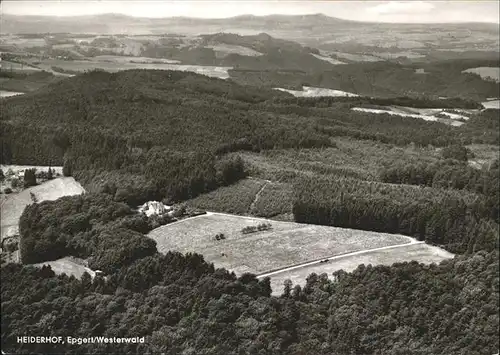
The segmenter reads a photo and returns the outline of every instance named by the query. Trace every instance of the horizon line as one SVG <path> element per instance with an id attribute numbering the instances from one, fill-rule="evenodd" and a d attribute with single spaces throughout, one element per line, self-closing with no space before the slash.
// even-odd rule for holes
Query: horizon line
<path id="1" fill-rule="evenodd" d="M 269 17 L 293 17 L 316 16 L 322 16 L 331 19 L 341 20 L 346 22 L 365 23 L 403 24 L 413 25 L 424 24 L 491 24 L 498 25 L 500 22 L 499 18 L 499 22 L 481 21 L 456 21 L 434 22 L 406 22 L 384 21 L 366 21 L 349 19 L 338 17 L 330 16 L 323 13 L 286 14 L 278 13 L 264 15 L 244 14 L 226 17 L 215 17 L 211 18 L 192 16 L 165 16 L 159 17 L 135 16 L 117 12 L 107 12 L 92 14 L 72 15 L 38 15 L 28 14 L 28 15 L 3 12 L 2 17 L 6 15 L 20 17 L 57 18 L 67 18 L 86 17 L 109 16 L 111 15 L 125 17 L 135 19 L 147 19 L 151 20 L 172 19 L 186 19 L 209 20 L 223 20 L 234 19 L 244 17 L 264 18 Z"/>

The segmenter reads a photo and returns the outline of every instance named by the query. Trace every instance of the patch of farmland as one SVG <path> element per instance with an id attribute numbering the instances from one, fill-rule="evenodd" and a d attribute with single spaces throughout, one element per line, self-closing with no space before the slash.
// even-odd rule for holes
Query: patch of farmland
<path id="1" fill-rule="evenodd" d="M 466 120 L 470 118 L 467 116 L 463 116 L 446 112 L 441 109 L 426 109 L 431 110 L 432 114 L 426 113 L 428 114 L 410 113 L 408 112 L 408 108 L 386 107 L 386 109 L 377 109 L 369 108 L 355 107 L 350 110 L 361 112 L 380 114 L 385 114 L 401 116 L 406 117 L 410 117 L 422 119 L 428 121 L 432 121 L 439 122 L 453 126 L 460 126 L 464 124 L 464 122 L 457 119 Z M 442 115 L 448 117 L 438 117 L 437 114 Z"/>
<path id="2" fill-rule="evenodd" d="M 276 88 L 274 89 L 290 93 L 296 97 L 320 97 L 324 96 L 337 97 L 355 97 L 359 95 L 353 93 L 337 90 L 322 88 L 303 86 L 303 91 L 296 90 L 292 90 L 281 88 Z"/>
<path id="3" fill-rule="evenodd" d="M 40 69 L 35 67 L 30 66 L 23 63 L 12 62 L 8 61 L 1 61 L 0 64 L 0 68 L 3 70 L 8 71 L 10 70 L 18 72 L 28 72 L 32 73 L 33 72 L 40 71 Z"/>
<path id="4" fill-rule="evenodd" d="M 500 109 L 500 100 L 496 99 L 498 100 L 490 100 L 483 102 L 482 101 L 482 105 L 486 108 L 484 109 Z"/>
<path id="5" fill-rule="evenodd" d="M 202 254 L 207 261 L 214 263 L 216 267 L 223 267 L 240 275 L 245 272 L 249 272 L 257 274 L 293 265 L 351 252 L 399 244 L 409 243 L 412 239 L 406 236 L 371 232 L 333 227 L 284 222 L 216 213 L 209 214 L 160 227 L 150 232 L 148 236 L 156 241 L 159 252 L 165 253 L 171 250 L 184 253 L 191 252 Z M 262 222 L 271 223 L 273 229 L 249 234 L 241 234 L 242 228 L 249 226 L 256 226 Z M 217 241 L 214 236 L 222 232 L 226 239 Z"/>
<path id="6" fill-rule="evenodd" d="M 230 54 L 238 54 L 244 56 L 251 56 L 255 57 L 258 56 L 262 56 L 263 54 L 250 48 L 242 46 L 237 45 L 221 44 L 216 44 L 218 45 L 205 46 L 205 48 L 210 48 L 214 50 L 219 57 L 224 57 Z"/>
<path id="7" fill-rule="evenodd" d="M 347 53 L 334 51 L 330 53 L 334 54 L 337 58 L 338 58 L 347 60 L 355 62 L 372 62 L 383 61 L 382 59 L 374 56 L 361 54 L 357 54 Z"/>
<path id="8" fill-rule="evenodd" d="M 409 51 L 405 51 L 403 52 L 394 52 L 396 53 L 390 52 L 373 52 L 372 55 L 380 58 L 389 60 L 392 59 L 396 59 L 399 57 L 406 57 L 410 59 L 423 58 L 426 56 L 422 54 Z"/>
<path id="9" fill-rule="evenodd" d="M 194 72 L 200 74 L 223 79 L 229 78 L 228 70 L 233 68 L 227 67 L 192 65 L 163 64 L 143 63 L 120 63 L 79 60 L 69 61 L 49 59 L 51 60 L 43 60 L 39 66 L 47 71 L 53 66 L 72 71 L 79 71 L 83 72 L 89 70 L 100 69 L 111 72 L 117 72 L 123 70 L 138 69 L 174 70 Z"/>
<path id="10" fill-rule="evenodd" d="M 124 56 L 104 55 L 100 55 L 92 58 L 94 60 L 100 62 L 128 63 L 142 63 L 147 64 L 145 63 L 158 64 L 177 64 L 181 62 L 177 60 L 166 59 L 162 58 L 139 57 L 133 56 Z"/>
<path id="11" fill-rule="evenodd" d="M 44 38 L 27 38 L 11 37 L 13 38 L 9 38 L 8 42 L 13 44 L 18 48 L 22 49 L 36 47 L 43 47 L 47 44 Z"/>
<path id="12" fill-rule="evenodd" d="M 81 194 L 85 192 L 81 185 L 71 177 L 63 177 L 54 179 L 24 190 L 18 193 L 12 193 L 2 200 L 1 207 L 0 226 L 2 239 L 7 236 L 18 234 L 18 227 L 19 219 L 26 206 L 32 203 L 30 192 L 33 193 L 39 202 L 47 200 L 55 200 L 64 196 Z"/>
<path id="13" fill-rule="evenodd" d="M 0 98 L 7 97 L 15 96 L 25 94 L 21 92 L 8 91 L 4 90 L 0 90 Z"/>
<path id="14" fill-rule="evenodd" d="M 362 252 L 351 255 L 339 256 L 325 263 L 315 263 L 311 265 L 281 272 L 277 272 L 271 275 L 262 274 L 257 277 L 262 278 L 268 275 L 271 279 L 272 295 L 281 295 L 283 292 L 283 284 L 286 279 L 290 279 L 294 285 L 304 286 L 306 283 L 306 278 L 312 273 L 320 274 L 327 273 L 330 277 L 333 272 L 340 270 L 351 272 L 357 268 L 360 264 L 370 265 L 391 265 L 395 263 L 414 261 L 427 264 L 438 263 L 444 260 L 453 258 L 454 255 L 438 247 L 429 245 L 424 243 L 415 243 L 411 244 L 378 250 Z"/>
<path id="15" fill-rule="evenodd" d="M 264 184 L 264 180 L 250 179 L 245 179 L 231 185 L 219 188 L 216 190 L 199 196 L 185 203 L 189 206 L 200 209 L 213 211 L 230 213 L 242 215 L 248 213 L 251 205 L 256 195 Z"/>
<path id="16" fill-rule="evenodd" d="M 335 59 L 328 56 L 313 54 L 312 55 L 318 59 L 328 62 L 332 64 L 336 65 L 347 64 L 345 63 Z"/>
<path id="17" fill-rule="evenodd" d="M 479 75 L 483 80 L 488 80 L 498 82 L 500 82 L 500 68 L 496 67 L 479 67 L 475 68 L 470 68 L 463 71 L 463 73 L 470 73 Z"/>
<path id="18" fill-rule="evenodd" d="M 58 275 L 65 274 L 69 276 L 73 275 L 80 280 L 85 271 L 86 272 L 89 273 L 91 277 L 95 277 L 95 271 L 85 266 L 83 261 L 72 257 L 65 257 L 57 260 L 51 261 L 34 264 L 31 265 L 40 268 L 45 265 L 50 266 L 57 276 Z"/>

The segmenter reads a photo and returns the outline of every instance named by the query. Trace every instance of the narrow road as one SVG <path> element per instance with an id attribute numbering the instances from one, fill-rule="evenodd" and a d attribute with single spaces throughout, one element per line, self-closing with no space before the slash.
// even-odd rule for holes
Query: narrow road
<path id="1" fill-rule="evenodd" d="M 365 250 L 338 255 L 328 258 L 322 258 L 318 260 L 311 261 L 294 265 L 280 269 L 265 273 L 257 275 L 257 278 L 262 278 L 270 276 L 284 272 L 314 265 L 317 265 L 320 261 L 325 260 L 333 260 L 356 255 L 364 254 L 377 251 L 398 248 L 416 244 L 424 244 L 424 241 L 417 241 L 412 239 L 409 243 L 395 245 Z"/>

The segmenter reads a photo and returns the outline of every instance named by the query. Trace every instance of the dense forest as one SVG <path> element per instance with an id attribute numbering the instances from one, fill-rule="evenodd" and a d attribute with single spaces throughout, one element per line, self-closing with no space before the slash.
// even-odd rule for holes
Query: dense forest
<path id="1" fill-rule="evenodd" d="M 298 99 L 281 92 L 260 87 L 249 87 L 185 72 L 133 70 L 114 74 L 95 71 L 49 85 L 33 94 L 5 99 L 0 112 L 1 163 L 64 166 L 63 173 L 80 181 L 89 193 L 28 205 L 20 219 L 20 256 L 24 265 L 70 256 L 86 258 L 91 269 L 104 271 L 93 278 L 86 272 L 81 279 L 55 273 L 49 268 L 15 264 L 1 265 L 1 347 L 7 353 L 139 353 L 192 354 L 383 355 L 478 355 L 498 353 L 499 313 L 498 160 L 478 170 L 467 165 L 473 154 L 464 145 L 475 143 L 499 145 L 498 109 L 480 111 L 459 128 L 412 118 L 354 112 L 351 107 L 362 104 L 398 104 L 416 107 L 441 104 L 434 99 L 396 96 L 387 100 L 367 98 L 334 98 Z M 353 273 L 339 271 L 331 275 L 310 275 L 304 288 L 287 281 L 282 296 L 271 296 L 270 280 L 246 273 L 240 276 L 205 262 L 202 255 L 170 252 L 162 256 L 146 233 L 171 219 L 159 221 L 135 212 L 134 207 L 149 199 L 169 203 L 211 198 L 210 193 L 247 186 L 249 170 L 242 156 L 265 151 L 336 151 L 336 138 L 342 137 L 405 149 L 413 145 L 433 153 L 433 164 L 401 163 L 404 159 L 382 166 L 371 182 L 359 176 L 291 174 L 285 187 L 269 184 L 270 194 L 252 207 L 265 215 L 270 212 L 260 205 L 287 210 L 273 199 L 284 198 L 280 203 L 293 204 L 294 219 L 299 222 L 405 234 L 460 254 L 436 266 L 409 262 L 385 266 L 360 265 Z M 46 336 L 49 329 L 51 336 L 145 337 L 144 344 L 18 344 L 17 336 Z M 449 106 L 476 107 L 472 100 L 450 99 Z M 255 193 L 239 197 L 245 212 Z M 255 183 L 246 189 L 259 191 L 262 185 Z"/>
<path id="2" fill-rule="evenodd" d="M 493 215 L 491 203 L 499 204 L 484 197 L 440 189 L 402 185 L 395 185 L 346 178 L 342 179 L 302 179 L 296 183 L 293 211 L 296 222 L 317 224 L 409 235 L 432 244 L 437 244 L 455 253 L 474 252 L 480 250 L 492 251 L 498 249 L 498 216 Z"/>
<path id="3" fill-rule="evenodd" d="M 310 275 L 305 286 L 286 290 L 281 298 L 270 297 L 269 279 L 258 280 L 252 275 L 246 274 L 238 278 L 224 270 L 214 270 L 213 265 L 205 263 L 202 256 L 173 253 L 149 256 L 122 268 L 108 278 L 97 276 L 93 279 L 86 273 L 81 280 L 64 275 L 58 277 L 47 267 L 39 269 L 12 264 L 2 267 L 2 349 L 7 352 L 24 353 L 65 353 L 86 354 L 90 353 L 241 354 L 391 354 L 450 354 L 475 355 L 492 354 L 498 351 L 498 251 L 477 253 L 474 257 L 461 257 L 435 265 L 426 266 L 415 262 L 376 267 L 360 265 L 353 273 L 336 272 L 333 282 L 324 275 Z M 24 344 L 15 342 L 18 335 L 46 336 L 48 328 L 53 336 L 87 337 L 92 336 L 145 337 L 144 344 Z"/>
<path id="4" fill-rule="evenodd" d="M 368 96 L 383 98 L 405 96 L 416 97 L 423 96 L 459 98 L 483 101 L 490 97 L 499 97 L 499 85 L 493 81 L 482 80 L 479 75 L 462 73 L 465 69 L 485 66 L 498 67 L 498 60 L 480 60 L 459 59 L 455 60 L 436 61 L 406 65 L 386 61 L 354 63 L 333 66 L 329 69 L 312 72 L 303 71 L 299 73 L 273 69 L 259 68 L 255 66 L 237 67 L 229 71 L 232 80 L 242 84 L 269 87 L 281 87 L 300 90 L 302 86 L 309 86 L 336 89 Z M 416 69 L 424 69 L 424 74 L 416 73 Z"/>
<path id="5" fill-rule="evenodd" d="M 444 124 L 388 115 L 373 115 L 351 111 L 353 103 L 348 100 L 320 99 L 296 99 L 287 94 L 273 90 L 242 86 L 226 81 L 184 72 L 134 70 L 118 73 L 92 72 L 50 85 L 35 94 L 7 99 L 0 115 L 0 134 L 2 149 L 2 163 L 53 165 L 67 165 L 66 170 L 97 191 L 111 190 L 98 184 L 103 175 L 118 188 L 134 191 L 128 202 L 142 202 L 153 196 L 175 199 L 184 199 L 225 184 L 214 178 L 222 155 L 229 152 L 246 150 L 255 151 L 278 148 L 317 148 L 333 146 L 332 137 L 344 136 L 399 145 L 416 144 L 420 146 L 447 146 L 451 144 L 488 143 L 498 144 L 498 132 L 491 128 L 499 125 L 495 115 L 487 110 L 473 118 L 465 126 L 450 128 Z M 166 173 L 175 187 L 159 188 L 160 173 Z M 398 102 L 412 103 L 417 107 L 427 102 L 414 99 L 398 98 Z M 176 167 L 166 172 L 156 167 L 166 163 Z M 453 101 L 467 105 L 466 101 Z"/>
<path id="6" fill-rule="evenodd" d="M 498 159 L 487 169 L 479 170 L 454 160 L 446 160 L 442 162 L 432 164 L 406 165 L 397 165 L 383 168 L 380 173 L 382 182 L 397 184 L 406 184 L 432 187 L 437 188 L 467 190 L 481 195 L 481 199 L 485 200 L 488 209 L 491 213 L 490 217 L 498 222 L 500 197 L 499 192 L 499 180 Z"/>

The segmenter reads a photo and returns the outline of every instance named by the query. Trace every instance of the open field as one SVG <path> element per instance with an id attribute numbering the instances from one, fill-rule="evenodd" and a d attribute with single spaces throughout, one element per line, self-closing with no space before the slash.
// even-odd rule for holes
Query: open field
<path id="1" fill-rule="evenodd" d="M 342 62 L 331 57 L 322 55 L 312 54 L 312 55 L 318 59 L 328 62 L 335 65 L 340 65 L 345 64 L 347 63 Z"/>
<path id="2" fill-rule="evenodd" d="M 175 60 L 160 58 L 155 58 L 136 56 L 126 56 L 100 55 L 92 58 L 94 60 L 100 62 L 126 63 L 153 63 L 160 64 L 158 63 L 167 64 L 177 64 L 181 62 Z"/>
<path id="3" fill-rule="evenodd" d="M 302 224 L 289 222 L 281 222 L 257 218 L 214 213 L 210 213 L 198 217 L 184 220 L 160 227 L 150 232 L 148 236 L 157 242 L 158 251 L 164 253 L 170 250 L 178 251 L 183 253 L 194 252 L 202 254 L 208 262 L 213 262 L 216 267 L 223 267 L 240 275 L 246 272 L 261 273 L 293 265 L 346 253 L 400 244 L 410 243 L 412 239 L 406 236 L 362 231 L 332 227 Z M 263 222 L 272 223 L 272 230 L 243 235 L 240 230 L 247 226 L 255 226 Z M 214 238 L 217 233 L 223 233 L 227 239 L 218 241 Z"/>
<path id="4" fill-rule="evenodd" d="M 487 80 L 492 80 L 498 82 L 500 82 L 500 68 L 490 67 L 479 67 L 475 68 L 471 68 L 464 71 L 463 72 L 467 73 L 471 73 L 479 75 L 482 79 Z"/>
<path id="5" fill-rule="evenodd" d="M 84 272 L 89 273 L 91 277 L 95 277 L 95 272 L 89 268 L 83 265 L 83 262 L 75 258 L 69 257 L 65 257 L 54 261 L 50 261 L 34 264 L 31 266 L 40 267 L 45 265 L 49 265 L 54 272 L 58 275 L 65 273 L 69 276 L 73 275 L 77 278 L 81 278 Z"/>
<path id="6" fill-rule="evenodd" d="M 352 93 L 339 90 L 312 87 L 304 86 L 302 91 L 296 90 L 292 90 L 281 88 L 276 88 L 276 90 L 287 92 L 297 97 L 320 97 L 324 96 L 337 97 L 355 97 L 359 95 Z"/>
<path id="7" fill-rule="evenodd" d="M 89 70 L 100 69 L 111 72 L 115 72 L 132 69 L 145 69 L 189 71 L 213 77 L 224 79 L 229 78 L 228 70 L 232 67 L 205 66 L 199 65 L 186 65 L 162 63 L 142 63 L 122 62 L 90 60 L 76 60 L 70 61 L 54 59 L 47 59 L 42 61 L 37 65 L 44 70 L 51 70 L 52 67 L 58 67 L 63 69 L 63 70 L 84 72 Z"/>
<path id="8" fill-rule="evenodd" d="M 500 100 L 491 100 L 483 102 L 482 101 L 482 105 L 487 109 L 500 109 Z"/>
<path id="9" fill-rule="evenodd" d="M 0 68 L 4 71 L 5 71 L 25 72 L 30 73 L 42 70 L 41 69 L 27 65 L 22 63 L 6 61 L 1 61 L 0 64 Z"/>
<path id="10" fill-rule="evenodd" d="M 8 91 L 4 90 L 0 90 L 0 98 L 4 97 L 8 97 L 20 95 L 25 94 L 21 92 Z"/>
<path id="11" fill-rule="evenodd" d="M 262 56 L 263 54 L 250 48 L 242 46 L 236 45 L 222 44 L 213 45 L 205 46 L 205 48 L 209 48 L 213 49 L 216 53 L 217 57 L 224 57 L 231 54 L 238 54 L 244 56 L 251 56 L 255 57 L 258 56 Z"/>
<path id="12" fill-rule="evenodd" d="M 286 279 L 290 279 L 294 284 L 304 286 L 308 275 L 315 273 L 319 275 L 323 273 L 330 275 L 334 272 L 342 269 L 347 272 L 355 270 L 360 264 L 383 265 L 391 265 L 395 263 L 409 261 L 416 261 L 427 264 L 440 262 L 454 257 L 454 255 L 438 247 L 433 246 L 420 242 L 406 245 L 390 247 L 384 249 L 371 251 L 369 250 L 348 255 L 343 255 L 331 258 L 329 262 L 325 263 L 314 263 L 310 265 L 299 267 L 289 270 L 277 271 L 273 273 L 258 275 L 259 279 L 268 276 L 271 278 L 271 285 L 274 295 L 280 295 L 283 291 L 283 283 Z"/>
<path id="13" fill-rule="evenodd" d="M 380 58 L 369 55 L 356 54 L 352 53 L 338 52 L 333 51 L 332 54 L 341 59 L 343 59 L 355 62 L 371 62 L 384 61 Z"/>
<path id="14" fill-rule="evenodd" d="M 466 116 L 457 115 L 455 114 L 445 113 L 440 109 L 431 109 L 435 111 L 429 114 L 413 113 L 404 112 L 396 107 L 388 107 L 385 109 L 379 109 L 367 108 L 355 107 L 351 109 L 354 111 L 370 113 L 381 114 L 398 115 L 396 116 L 411 117 L 421 119 L 428 121 L 432 121 L 439 122 L 453 126 L 460 126 L 465 123 L 459 120 L 466 120 L 469 118 Z M 435 116 L 439 114 L 446 116 L 448 118 Z"/>
<path id="15" fill-rule="evenodd" d="M 18 233 L 18 225 L 19 219 L 24 209 L 27 205 L 32 203 L 30 193 L 33 193 L 40 202 L 47 200 L 55 200 L 61 197 L 69 195 L 75 195 L 84 193 L 82 186 L 71 177 L 66 177 L 62 178 L 58 178 L 45 182 L 41 184 L 24 190 L 18 193 L 11 194 L 1 201 L 1 214 L 0 218 L 1 238 Z"/>

